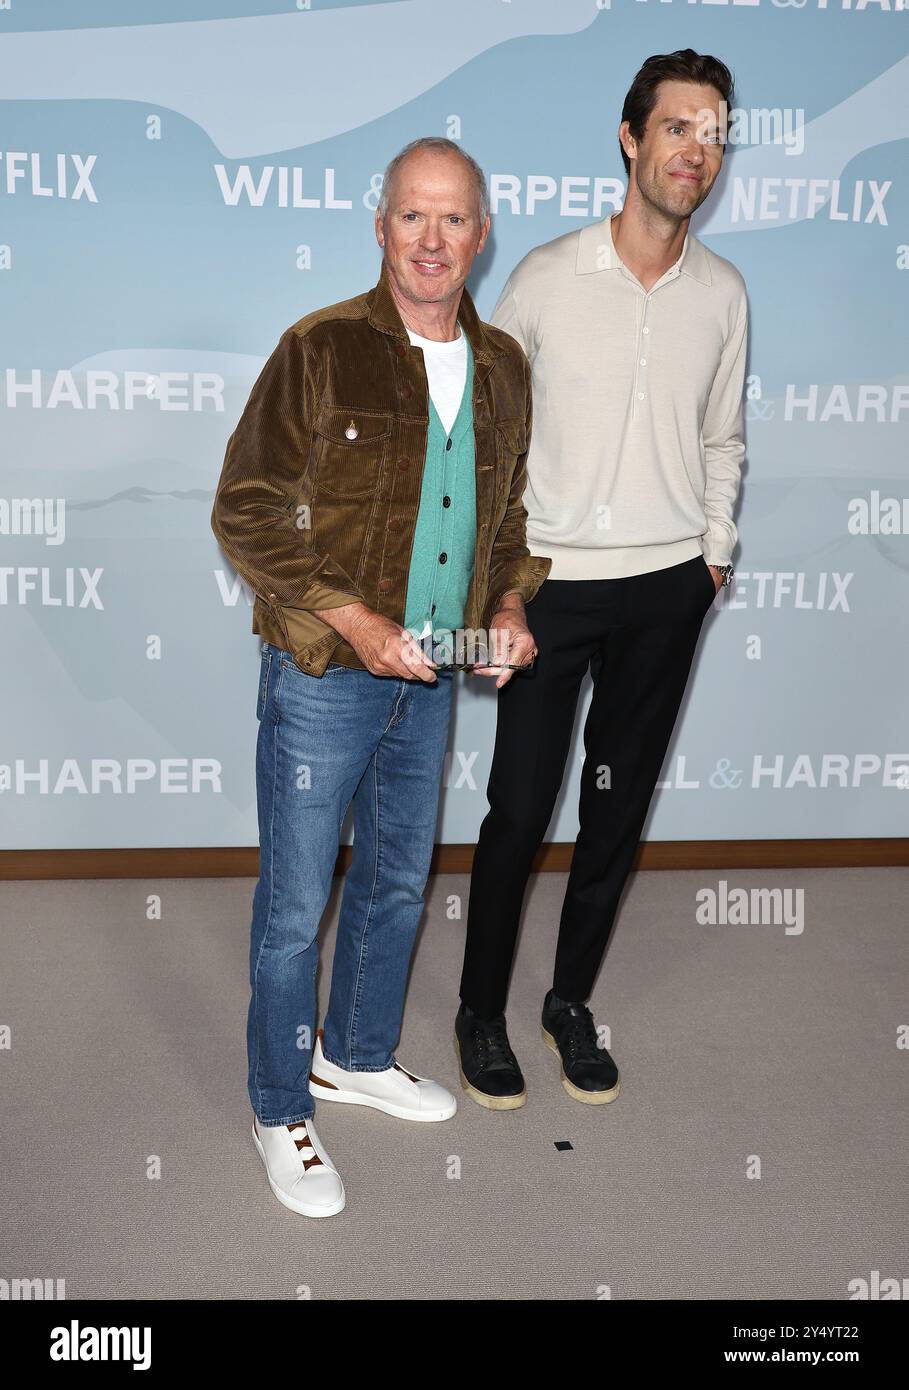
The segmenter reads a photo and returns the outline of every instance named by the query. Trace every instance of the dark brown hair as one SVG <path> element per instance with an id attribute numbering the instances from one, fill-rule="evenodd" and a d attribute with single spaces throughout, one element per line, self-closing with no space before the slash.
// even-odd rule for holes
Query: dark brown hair
<path id="1" fill-rule="evenodd" d="M 733 77 L 728 67 L 720 60 L 710 55 L 702 55 L 689 48 L 666 55 L 654 55 L 646 59 L 636 75 L 626 95 L 622 110 L 622 121 L 628 121 L 630 134 L 639 141 L 643 137 L 648 119 L 656 104 L 660 84 L 667 80 L 687 81 L 702 85 L 709 85 L 717 89 L 730 108 L 733 103 Z M 630 173 L 630 160 L 619 140 L 626 175 Z"/>

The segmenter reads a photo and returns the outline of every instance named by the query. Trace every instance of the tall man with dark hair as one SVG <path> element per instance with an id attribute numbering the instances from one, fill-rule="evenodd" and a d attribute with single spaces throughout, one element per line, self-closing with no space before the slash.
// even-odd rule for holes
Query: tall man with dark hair
<path id="1" fill-rule="evenodd" d="M 543 1038 L 560 1057 L 563 1086 L 585 1103 L 608 1103 L 620 1089 L 616 1064 L 599 1042 L 587 1001 L 605 950 L 684 693 L 704 617 L 721 584 L 729 583 L 737 531 L 732 518 L 744 455 L 742 402 L 748 321 L 745 285 L 738 271 L 689 233 L 689 218 L 707 197 L 721 169 L 733 78 L 724 63 L 689 49 L 646 60 L 626 96 L 618 135 L 629 185 L 622 212 L 534 249 L 515 267 L 491 320 L 517 338 L 532 364 L 535 430 L 528 460 L 527 541 L 553 568 L 526 612 L 540 651 L 536 666 L 500 690 L 496 743 L 488 791 L 490 810 L 481 828 L 472 874 L 460 1008 L 456 1023 L 463 1086 L 477 1102 L 495 1110 L 523 1105 L 526 1088 L 504 1026 L 506 993 L 526 881 L 562 782 L 581 681 L 589 668 L 594 690 L 584 732 L 578 834 L 561 915 L 553 981 L 542 1012 Z"/>

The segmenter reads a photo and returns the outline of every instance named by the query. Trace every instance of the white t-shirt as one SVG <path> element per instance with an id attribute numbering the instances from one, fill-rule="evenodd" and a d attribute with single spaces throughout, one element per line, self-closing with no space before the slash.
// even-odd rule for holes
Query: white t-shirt
<path id="1" fill-rule="evenodd" d="M 464 333 L 458 324 L 459 334 L 454 341 L 438 341 L 427 339 L 407 330 L 412 345 L 420 347 L 423 351 L 430 395 L 434 406 L 446 432 L 450 432 L 460 407 L 467 374 L 467 345 Z"/>

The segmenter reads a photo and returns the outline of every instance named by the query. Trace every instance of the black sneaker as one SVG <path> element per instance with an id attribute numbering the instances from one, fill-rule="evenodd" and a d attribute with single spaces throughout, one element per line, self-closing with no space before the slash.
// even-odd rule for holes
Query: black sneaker
<path id="1" fill-rule="evenodd" d="M 466 1093 L 479 1104 L 489 1109 L 504 1110 L 519 1108 L 526 1103 L 526 1091 L 524 1079 L 508 1040 L 504 1013 L 489 1020 L 479 1018 L 462 1003 L 455 1019 L 455 1038 L 461 1084 Z"/>
<path id="2" fill-rule="evenodd" d="M 556 1008 L 551 1007 L 552 989 L 545 996 L 542 1014 L 542 1036 L 548 1047 L 562 1059 L 561 1077 L 563 1086 L 572 1097 L 586 1104 L 605 1104 L 615 1099 L 619 1091 L 618 1069 L 608 1051 L 599 1045 L 592 1014 L 586 1005 L 575 1003 Z"/>

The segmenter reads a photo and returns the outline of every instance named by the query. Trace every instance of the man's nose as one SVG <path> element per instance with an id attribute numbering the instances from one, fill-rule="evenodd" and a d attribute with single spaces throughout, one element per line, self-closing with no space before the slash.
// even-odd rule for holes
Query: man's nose
<path id="1" fill-rule="evenodd" d="M 421 239 L 421 243 L 425 249 L 436 251 L 444 244 L 444 239 L 442 235 L 441 223 L 428 220 L 425 226 Z"/>
<path id="2" fill-rule="evenodd" d="M 694 132 L 690 133 L 683 152 L 683 156 L 687 163 L 700 167 L 704 160 L 704 149 L 703 145 Z"/>

